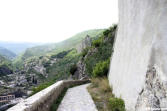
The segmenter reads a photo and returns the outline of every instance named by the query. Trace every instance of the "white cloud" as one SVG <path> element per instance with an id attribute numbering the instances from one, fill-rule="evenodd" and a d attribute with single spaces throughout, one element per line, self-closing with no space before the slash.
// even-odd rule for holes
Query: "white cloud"
<path id="1" fill-rule="evenodd" d="M 58 42 L 68 38 L 77 33 L 85 30 L 99 28 L 106 28 L 112 25 L 112 23 L 116 23 L 118 19 L 117 0 L 1 0 L 0 3 L 0 41 L 15 41 L 38 42 Z"/>

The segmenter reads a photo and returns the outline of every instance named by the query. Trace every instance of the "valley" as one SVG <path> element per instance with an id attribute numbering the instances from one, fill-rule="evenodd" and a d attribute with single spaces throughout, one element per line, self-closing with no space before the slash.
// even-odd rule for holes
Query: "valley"
<path id="1" fill-rule="evenodd" d="M 99 29 L 82 32 L 62 42 L 53 44 L 48 44 L 34 47 L 26 49 L 25 51 L 13 59 L 8 58 L 3 56 L 0 56 L 0 94 L 2 96 L 8 95 L 10 94 L 15 95 L 16 99 L 20 98 L 24 99 L 38 92 L 54 83 L 59 80 L 78 79 L 84 79 L 88 78 L 92 76 L 93 69 L 98 62 L 106 60 L 111 56 L 113 40 L 115 34 L 116 26 L 114 26 L 108 29 Z M 105 50 L 108 50 L 106 54 Z M 105 54 L 105 56 L 101 55 Z"/>

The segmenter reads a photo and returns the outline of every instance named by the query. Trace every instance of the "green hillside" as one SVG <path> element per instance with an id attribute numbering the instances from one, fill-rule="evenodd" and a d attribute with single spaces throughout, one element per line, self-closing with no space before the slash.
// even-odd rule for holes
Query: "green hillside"
<path id="1" fill-rule="evenodd" d="M 0 48 L 0 54 L 4 57 L 8 59 L 14 59 L 16 56 L 16 54 L 5 48 L 1 47 Z"/>
<path id="2" fill-rule="evenodd" d="M 0 76 L 8 74 L 11 74 L 13 72 L 12 67 L 11 61 L 7 59 L 1 55 L 0 56 Z"/>
<path id="3" fill-rule="evenodd" d="M 1 55 L 0 56 L 0 65 L 10 63 L 10 60 L 7 59 Z"/>
<path id="4" fill-rule="evenodd" d="M 94 30 L 90 30 L 79 33 L 64 41 L 59 43 L 52 44 L 48 44 L 44 45 L 31 48 L 27 49 L 23 55 L 22 54 L 22 59 L 24 60 L 30 57 L 35 56 L 39 56 L 47 54 L 45 53 L 50 54 L 55 54 L 60 52 L 64 50 L 69 50 L 67 49 L 75 48 L 83 39 L 84 37 L 85 39 L 86 35 L 88 35 L 93 38 L 99 36 L 99 34 L 103 32 L 105 30 L 101 29 L 96 29 Z"/>

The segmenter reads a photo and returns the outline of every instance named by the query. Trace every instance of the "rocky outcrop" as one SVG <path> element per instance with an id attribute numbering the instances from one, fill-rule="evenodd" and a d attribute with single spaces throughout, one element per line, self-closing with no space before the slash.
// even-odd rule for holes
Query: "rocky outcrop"
<path id="1" fill-rule="evenodd" d="M 86 47 L 90 47 L 92 42 L 92 40 L 88 34 L 82 42 L 82 49 L 85 49 Z"/>
<path id="2" fill-rule="evenodd" d="M 48 77 L 47 76 L 45 65 L 48 65 L 46 64 L 49 60 L 49 59 L 45 57 L 46 58 L 42 57 L 44 58 L 33 58 L 28 62 L 26 62 L 24 66 L 24 70 L 27 72 L 34 72 L 35 71 L 37 73 L 42 74 L 44 77 Z"/>
<path id="3" fill-rule="evenodd" d="M 97 48 L 91 48 L 93 49 L 89 49 L 86 55 L 83 57 L 82 58 L 77 64 L 77 69 L 72 78 L 75 79 L 82 79 L 80 80 L 84 79 L 88 79 L 89 78 L 88 74 L 89 75 L 86 70 L 86 66 L 85 61 L 87 58 L 87 57 L 91 56 L 98 51 Z"/>
<path id="4" fill-rule="evenodd" d="M 88 56 L 92 54 L 94 52 L 92 50 L 88 50 L 88 53 L 84 56 L 86 57 L 82 57 L 82 59 L 78 62 L 76 66 L 77 66 L 77 70 L 76 71 L 72 77 L 74 79 L 87 79 L 88 78 L 88 74 L 86 72 L 86 66 L 84 62 L 84 61 L 87 57 Z M 92 43 L 92 40 L 89 35 L 87 35 L 84 40 L 83 40 L 81 44 L 78 52 L 80 52 L 81 53 L 85 48 L 90 47 L 91 47 Z"/>
<path id="5" fill-rule="evenodd" d="M 165 84 L 163 83 L 156 70 L 155 67 L 150 67 L 147 72 L 146 75 L 145 83 L 144 87 L 140 93 L 139 94 L 139 98 L 138 96 L 136 107 L 136 111 L 143 111 L 147 109 L 145 108 L 149 108 L 156 110 L 156 109 L 159 110 L 165 110 L 167 107 L 167 94 L 166 96 L 167 89 Z"/>
<path id="6" fill-rule="evenodd" d="M 77 69 L 73 76 L 73 79 L 84 79 L 88 77 L 86 73 L 86 68 L 85 64 L 83 60 L 80 60 L 77 64 Z"/>
<path id="7" fill-rule="evenodd" d="M 167 90 L 166 92 L 167 86 L 167 57 L 166 59 L 167 53 L 167 48 L 166 44 L 167 38 L 167 20 L 166 22 L 167 17 L 166 10 L 167 4 L 167 0 L 127 0 L 125 1 L 119 0 L 119 22 L 117 35 L 114 47 L 114 51 L 111 62 L 109 77 L 110 84 L 113 88 L 113 92 L 117 97 L 121 97 L 125 100 L 126 106 L 127 111 L 152 111 L 148 108 L 158 108 L 162 109 L 167 106 L 166 100 Z"/>
<path id="8" fill-rule="evenodd" d="M 83 50 L 84 49 L 87 47 L 91 47 L 92 43 L 92 40 L 90 36 L 88 35 L 82 40 L 81 44 L 78 45 L 77 48 L 78 53 L 81 53 Z"/>

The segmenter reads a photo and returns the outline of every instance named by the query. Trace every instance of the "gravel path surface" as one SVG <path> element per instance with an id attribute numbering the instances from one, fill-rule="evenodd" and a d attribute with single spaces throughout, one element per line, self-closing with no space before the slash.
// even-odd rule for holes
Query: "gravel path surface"
<path id="1" fill-rule="evenodd" d="M 87 90 L 87 86 L 90 84 L 84 84 L 86 85 L 82 85 L 68 89 L 66 94 L 63 99 L 57 111 L 99 111 L 96 108 L 96 107 L 90 95 Z"/>

